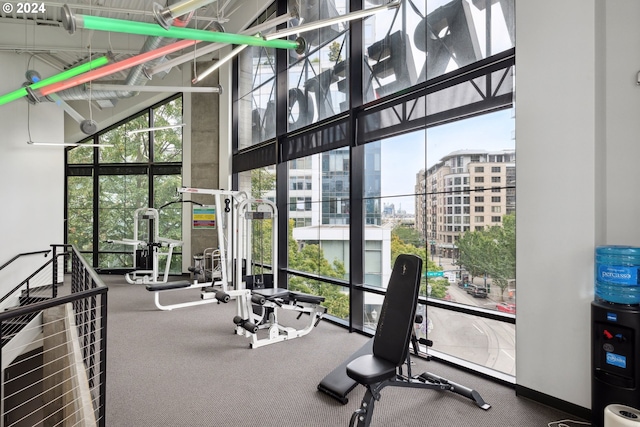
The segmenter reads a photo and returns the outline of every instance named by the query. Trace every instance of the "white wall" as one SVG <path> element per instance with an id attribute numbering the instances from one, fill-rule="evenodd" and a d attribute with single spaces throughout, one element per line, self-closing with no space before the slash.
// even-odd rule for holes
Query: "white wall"
<path id="1" fill-rule="evenodd" d="M 516 10 L 517 45 L 516 52 L 516 140 L 518 157 L 517 272 L 518 294 L 517 345 L 517 384 L 586 408 L 591 407 L 590 328 L 590 303 L 593 299 L 594 247 L 603 244 L 624 244 L 640 246 L 640 194 L 635 187 L 640 180 L 638 162 L 640 155 L 640 89 L 635 84 L 635 76 L 640 67 L 640 27 L 636 24 L 640 11 L 640 2 L 629 0 L 610 2 L 599 0 L 518 0 Z"/>
<path id="2" fill-rule="evenodd" d="M 606 67 L 606 199 L 604 204 L 607 208 L 606 221 L 606 244 L 618 244 L 640 246 L 640 192 L 637 187 L 640 182 L 640 87 L 636 83 L 636 76 L 640 68 L 640 27 L 637 22 L 640 17 L 640 3 L 636 0 L 617 0 L 613 2 L 607 2 L 606 17 L 606 35 L 607 45 L 606 55 L 602 60 Z"/>
<path id="3" fill-rule="evenodd" d="M 0 247 L 0 265 L 22 252 L 48 249 L 51 243 L 63 243 L 64 175 L 64 150 L 60 147 L 39 147 L 27 145 L 29 123 L 32 141 L 60 142 L 64 140 L 63 118 L 64 112 L 60 107 L 48 102 L 29 107 L 25 100 L 20 99 L 0 106 L 0 186 L 1 190 L 0 233 L 2 240 Z M 26 79 L 24 75 L 28 68 L 29 56 L 10 53 L 0 53 L 0 93 L 4 94 L 19 88 Z M 37 69 L 44 77 L 58 73 L 34 58 L 29 65 L 32 69 Z"/>

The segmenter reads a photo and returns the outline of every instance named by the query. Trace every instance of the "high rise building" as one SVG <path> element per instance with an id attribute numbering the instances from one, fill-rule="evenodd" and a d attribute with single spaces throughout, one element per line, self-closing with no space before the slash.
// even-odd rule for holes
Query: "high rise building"
<path id="1" fill-rule="evenodd" d="M 418 172 L 416 183 L 416 227 L 428 242 L 428 247 L 431 254 L 455 259 L 458 256 L 456 242 L 464 232 L 480 230 L 495 225 L 501 225 L 503 216 L 515 212 L 515 150 L 506 150 L 495 152 L 480 150 L 458 150 L 447 155 L 429 169 Z"/>

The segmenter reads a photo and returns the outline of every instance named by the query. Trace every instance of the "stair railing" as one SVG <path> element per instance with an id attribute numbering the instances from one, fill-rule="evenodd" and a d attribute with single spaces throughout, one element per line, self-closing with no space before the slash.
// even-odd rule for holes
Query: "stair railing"
<path id="1" fill-rule="evenodd" d="M 0 423 L 4 426 L 23 426 L 48 424 L 59 425 L 57 419 L 75 419 L 74 424 L 105 426 L 106 384 L 107 288 L 100 278 L 75 247 L 64 245 L 54 245 L 66 247 L 63 253 L 58 254 L 55 247 L 52 262 L 60 256 L 69 255 L 71 260 L 70 293 L 0 312 L 0 342 L 3 337 L 2 326 L 6 323 L 10 324 L 21 318 L 42 319 L 40 323 L 27 325 L 21 333 L 32 336 L 31 345 L 26 344 L 17 336 L 8 341 L 0 353 L 0 364 L 3 370 L 0 375 L 3 380 L 0 389 Z M 53 371 L 52 376 L 44 373 L 40 379 L 27 379 L 26 375 L 36 371 L 29 366 L 40 359 L 43 369 Z M 84 389 L 84 393 L 68 402 L 68 390 Z M 47 367 L 48 360 L 55 360 L 54 368 Z M 60 338 L 61 334 L 73 339 Z M 24 398 L 22 394 L 35 397 Z M 65 311 L 70 315 L 59 315 Z M 69 381 L 75 386 L 70 388 Z M 46 399 L 37 397 L 46 395 Z"/>
<path id="2" fill-rule="evenodd" d="M 15 261 L 23 257 L 34 255 L 42 254 L 46 257 L 51 250 L 40 250 L 42 251 L 38 251 L 28 252 L 22 253 L 15 256 L 0 267 L 0 271 L 2 270 L 11 264 Z"/>
<path id="3" fill-rule="evenodd" d="M 60 276 L 59 271 L 59 263 L 58 258 L 70 256 L 70 252 L 65 252 L 59 253 L 57 248 L 64 247 L 71 247 L 68 245 L 51 245 L 53 249 L 49 250 L 24 253 L 16 256 L 2 266 L 0 270 L 23 256 L 39 254 L 45 254 L 46 258 L 51 251 L 53 256 L 22 281 L 12 288 L 6 291 L 0 297 L 0 304 L 20 290 L 24 287 L 24 296 L 28 301 L 31 297 L 32 282 L 37 282 L 36 285 L 41 286 L 47 284 L 51 286 L 51 297 L 57 297 L 58 287 L 61 283 L 59 280 Z M 51 281 L 49 284 L 46 276 L 50 274 Z M 52 271 L 43 273 L 48 269 Z"/>

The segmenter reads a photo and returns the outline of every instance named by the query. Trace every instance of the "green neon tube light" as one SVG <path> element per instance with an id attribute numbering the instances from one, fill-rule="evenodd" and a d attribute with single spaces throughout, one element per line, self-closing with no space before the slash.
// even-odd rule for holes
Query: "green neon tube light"
<path id="1" fill-rule="evenodd" d="M 168 37 L 230 44 L 260 46 L 270 48 L 304 50 L 305 44 L 301 38 L 295 41 L 285 40 L 265 40 L 265 38 L 248 35 L 209 31 L 180 27 L 172 27 L 167 30 L 156 24 L 85 15 L 73 15 L 65 4 L 62 19 L 63 25 L 72 35 L 78 27 L 92 30 L 163 37 Z"/>
<path id="2" fill-rule="evenodd" d="M 88 62 L 55 75 L 14 91 L 1 96 L 0 97 L 0 105 L 2 105 L 28 95 L 28 90 L 35 90 L 51 84 L 59 82 L 83 73 L 92 69 L 100 67 L 108 63 L 109 60 L 105 55 L 94 60 Z"/>

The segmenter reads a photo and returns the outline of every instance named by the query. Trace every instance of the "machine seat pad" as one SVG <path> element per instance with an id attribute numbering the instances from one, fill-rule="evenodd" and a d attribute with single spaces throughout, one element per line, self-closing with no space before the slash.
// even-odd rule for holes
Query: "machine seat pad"
<path id="1" fill-rule="evenodd" d="M 325 299 L 324 297 L 291 291 L 287 289 L 279 288 L 266 288 L 264 289 L 254 289 L 252 293 L 260 295 L 264 297 L 268 300 L 280 299 L 288 303 L 296 301 L 315 304 L 321 304 Z"/>
<path id="2" fill-rule="evenodd" d="M 290 298 L 296 301 L 301 302 L 313 304 L 318 304 L 318 305 L 325 301 L 325 298 L 321 296 L 312 295 L 298 292 L 290 292 Z"/>
<path id="3" fill-rule="evenodd" d="M 146 285 L 146 289 L 151 292 L 175 289 L 186 288 L 192 285 L 189 281 L 177 281 L 176 282 L 172 282 L 160 284 L 150 285 Z"/>
<path id="4" fill-rule="evenodd" d="M 265 288 L 263 289 L 253 289 L 252 292 L 254 294 L 260 295 L 266 298 L 267 300 L 279 298 L 285 299 L 288 298 L 290 292 L 288 289 L 278 288 Z"/>
<path id="5" fill-rule="evenodd" d="M 371 354 L 367 354 L 357 358 L 349 363 L 346 368 L 347 375 L 360 384 L 366 385 L 378 383 L 396 376 L 396 365 L 384 359 L 375 356 Z"/>

